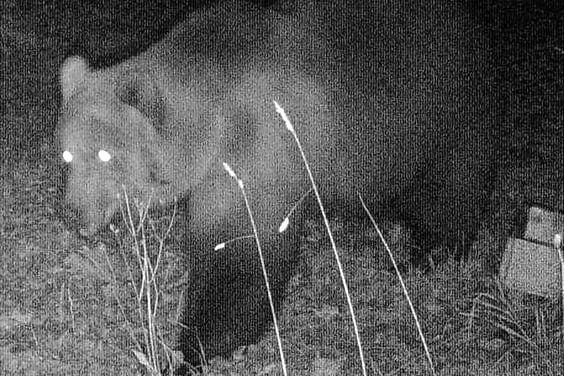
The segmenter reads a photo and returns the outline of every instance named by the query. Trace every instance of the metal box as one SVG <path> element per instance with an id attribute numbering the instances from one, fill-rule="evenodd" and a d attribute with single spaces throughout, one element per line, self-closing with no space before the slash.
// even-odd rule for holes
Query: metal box
<path id="1" fill-rule="evenodd" d="M 529 208 L 528 219 L 524 233 L 523 239 L 515 238 L 510 238 L 507 243 L 500 269 L 500 277 L 503 283 L 508 287 L 532 294 L 544 296 L 554 296 L 559 293 L 561 286 L 561 269 L 559 257 L 556 248 L 552 245 L 555 234 L 564 232 L 564 214 L 552 211 L 537 206 L 533 206 Z"/>

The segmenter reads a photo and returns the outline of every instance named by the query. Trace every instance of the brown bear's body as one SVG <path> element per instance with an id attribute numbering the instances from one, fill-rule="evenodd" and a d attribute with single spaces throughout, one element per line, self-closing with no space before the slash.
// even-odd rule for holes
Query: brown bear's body
<path id="1" fill-rule="evenodd" d="M 80 211 L 81 234 L 90 236 L 109 222 L 117 210 L 122 184 L 131 196 L 169 203 L 177 196 L 187 203 L 186 249 L 192 281 L 187 293 L 184 323 L 195 331 L 185 330 L 182 336 L 188 360 L 197 361 L 198 337 L 207 355 L 225 354 L 240 345 L 255 341 L 269 322 L 270 313 L 254 240 L 238 240 L 215 252 L 215 245 L 252 232 L 238 185 L 225 173 L 221 162 L 227 162 L 245 183 L 263 247 L 275 300 L 279 304 L 298 252 L 295 235 L 300 228 L 300 209 L 292 217 L 290 228 L 280 235 L 276 230 L 291 208 L 310 187 L 296 146 L 274 108 L 273 99 L 282 105 L 295 127 L 327 204 L 343 207 L 357 205 L 356 192 L 360 192 L 375 212 L 396 200 L 418 228 L 447 236 L 475 229 L 485 171 L 489 166 L 487 93 L 482 74 L 485 65 L 480 48 L 481 37 L 473 32 L 468 22 L 445 7 L 427 2 L 396 3 L 350 1 L 309 5 L 305 2 L 286 2 L 268 10 L 233 1 L 197 11 L 144 53 L 107 69 L 92 72 L 81 58 L 68 58 L 61 71 L 63 98 L 59 133 L 66 160 L 71 160 L 66 189 L 66 203 Z"/>

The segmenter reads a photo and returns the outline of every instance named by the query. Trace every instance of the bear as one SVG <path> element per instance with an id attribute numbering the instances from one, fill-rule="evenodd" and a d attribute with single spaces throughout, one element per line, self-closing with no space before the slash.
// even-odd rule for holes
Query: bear
<path id="1" fill-rule="evenodd" d="M 193 365 L 201 365 L 202 350 L 208 360 L 217 355 L 227 356 L 238 347 L 256 342 L 269 326 L 272 316 L 254 239 L 233 239 L 253 233 L 239 185 L 224 170 L 223 163 L 228 163 L 245 184 L 263 250 L 275 308 L 279 308 L 299 254 L 299 236 L 311 205 L 300 203 L 292 213 L 287 230 L 280 232 L 279 227 L 293 207 L 311 189 L 308 177 L 295 142 L 276 111 L 273 100 L 285 109 L 301 142 L 324 202 L 330 209 L 356 212 L 360 193 L 374 214 L 397 211 L 419 232 L 447 240 L 475 232 L 483 202 L 487 202 L 487 182 L 492 163 L 491 119 L 493 99 L 487 73 L 489 61 L 485 40 L 470 17 L 447 1 L 332 1 L 322 2 L 285 0 L 267 8 L 232 0 L 195 10 L 171 30 L 163 39 L 136 55 L 108 68 L 92 69 L 82 57 L 67 57 L 60 71 L 62 99 L 57 133 L 67 170 L 64 191 L 64 204 L 75 216 L 80 235 L 90 237 L 108 225 L 119 209 L 119 198 L 125 188 L 129 196 L 165 208 L 177 199 L 184 204 L 186 268 L 190 279 L 186 292 L 179 340 L 186 360 Z"/>

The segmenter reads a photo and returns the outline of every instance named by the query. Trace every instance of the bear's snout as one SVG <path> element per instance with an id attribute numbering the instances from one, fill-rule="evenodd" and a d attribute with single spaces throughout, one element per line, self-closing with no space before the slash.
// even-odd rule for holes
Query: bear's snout
<path id="1" fill-rule="evenodd" d="M 95 235 L 106 227 L 110 222 L 119 208 L 119 201 L 115 200 L 109 200 L 105 195 L 87 195 L 83 192 L 79 195 L 68 191 L 61 205 L 62 209 L 60 212 L 63 220 L 66 226 L 73 231 L 77 232 L 80 236 L 89 238 Z"/>

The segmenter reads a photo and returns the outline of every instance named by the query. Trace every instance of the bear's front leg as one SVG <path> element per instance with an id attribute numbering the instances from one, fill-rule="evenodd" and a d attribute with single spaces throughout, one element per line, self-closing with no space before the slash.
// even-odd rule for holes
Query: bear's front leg
<path id="1" fill-rule="evenodd" d="M 245 207 L 231 208 L 221 221 L 206 222 L 205 214 L 190 217 L 192 224 L 187 232 L 186 249 L 189 262 L 190 282 L 185 294 L 185 309 L 182 321 L 180 344 L 186 361 L 195 366 L 218 355 L 229 357 L 238 347 L 255 343 L 272 322 L 272 314 L 256 241 L 253 237 L 238 238 L 245 235 L 252 235 L 252 231 Z M 266 266 L 274 306 L 278 309 L 283 298 L 286 285 L 292 275 L 298 252 L 296 229 L 299 228 L 296 217 L 288 230 L 280 233 L 272 218 L 279 218 L 281 222 L 284 218 L 280 213 L 264 209 L 268 207 L 276 211 L 277 205 L 261 206 L 262 210 L 256 216 L 259 238 Z M 225 247 L 215 250 L 216 245 L 225 242 Z M 204 358 L 200 358 L 202 349 Z M 211 213 L 208 209 L 203 213 Z M 208 226 L 201 225 L 208 222 Z"/>

